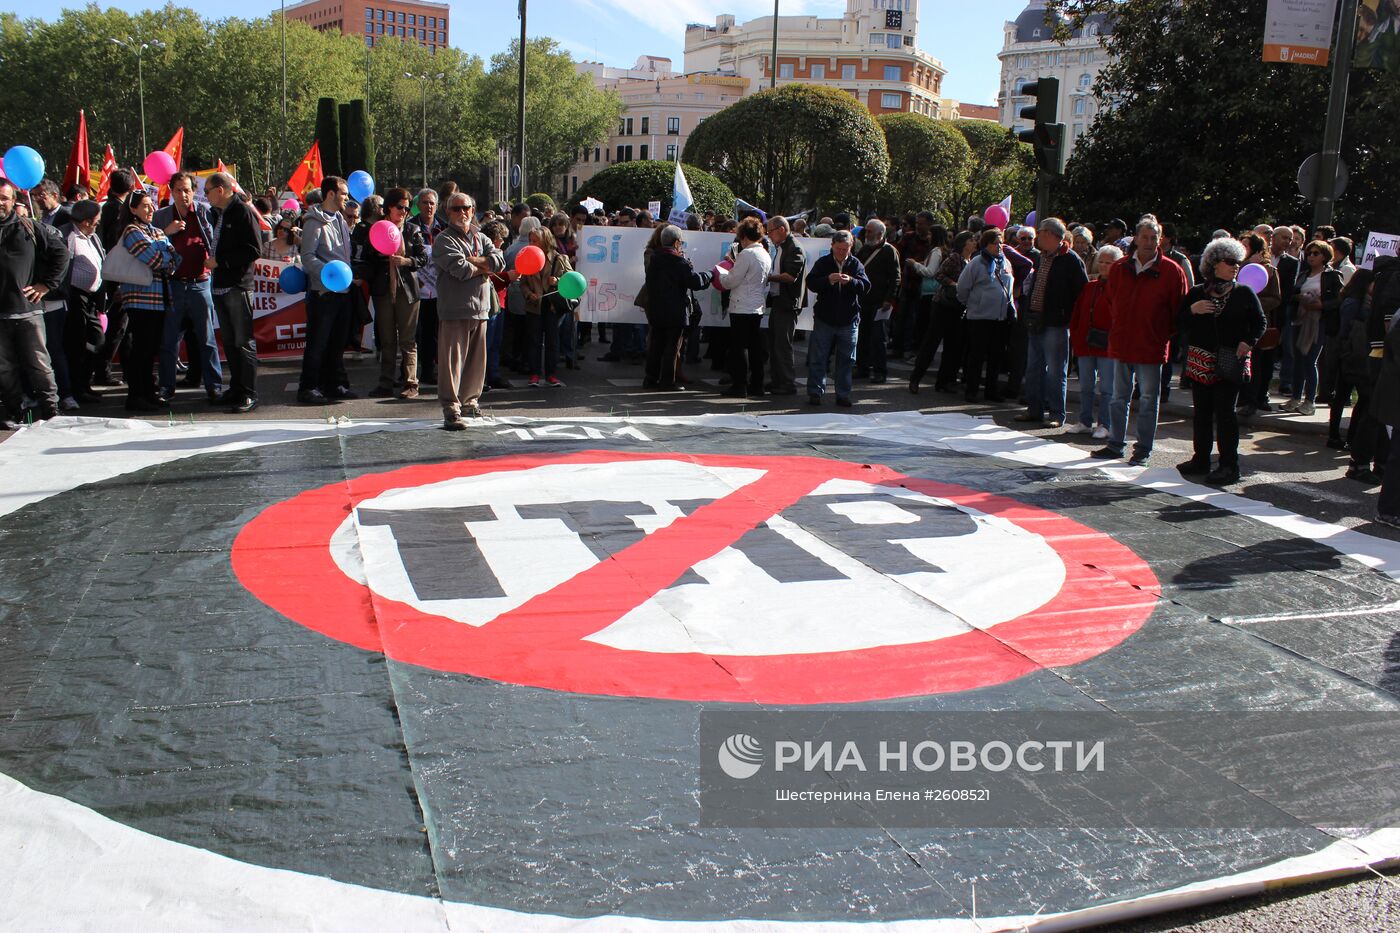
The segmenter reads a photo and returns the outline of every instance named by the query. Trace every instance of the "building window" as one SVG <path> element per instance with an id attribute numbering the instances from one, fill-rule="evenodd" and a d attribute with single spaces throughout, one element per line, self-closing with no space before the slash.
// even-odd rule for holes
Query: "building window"
<path id="1" fill-rule="evenodd" d="M 667 135 L 679 135 L 680 131 L 680 117 L 667 117 Z"/>
<path id="2" fill-rule="evenodd" d="M 783 63 L 779 65 L 778 77 L 782 79 L 792 79 L 794 75 L 794 67 L 792 63 Z"/>
<path id="3" fill-rule="evenodd" d="M 1088 89 L 1092 84 L 1092 78 L 1090 74 L 1084 72 L 1079 78 L 1079 87 L 1082 89 Z"/>
<path id="4" fill-rule="evenodd" d="M 901 95 L 897 93 L 883 93 L 881 96 L 881 106 L 886 109 L 900 109 L 902 105 Z"/>
<path id="5" fill-rule="evenodd" d="M 1073 132 L 1075 139 L 1077 139 L 1083 136 L 1085 131 L 1083 123 L 1075 123 L 1073 126 Z"/>
<path id="6" fill-rule="evenodd" d="M 371 35 L 367 35 L 365 38 L 367 46 L 372 48 L 374 44 L 374 37 Z"/>
<path id="7" fill-rule="evenodd" d="M 584 149 L 582 153 L 582 161 L 585 163 L 589 162 L 590 153 L 590 149 Z"/>
<path id="8" fill-rule="evenodd" d="M 641 117 L 641 135 L 649 135 L 649 117 Z"/>
<path id="9" fill-rule="evenodd" d="M 678 152 L 678 148 L 676 144 L 668 144 L 666 150 L 666 159 L 674 162 L 677 158 Z"/>
<path id="10" fill-rule="evenodd" d="M 617 145 L 617 152 L 616 161 L 620 163 L 624 161 L 624 151 L 625 147 L 622 145 Z"/>
<path id="11" fill-rule="evenodd" d="M 408 32 L 408 37 L 416 39 L 417 37 L 417 31 L 416 27 L 409 27 Z"/>
<path id="12" fill-rule="evenodd" d="M 601 161 L 602 151 L 600 147 L 595 147 L 594 152 L 594 162 L 598 162 Z"/>
<path id="13" fill-rule="evenodd" d="M 639 146 L 640 160 L 649 160 L 649 144 L 643 144 Z"/>
<path id="14" fill-rule="evenodd" d="M 841 66 L 841 72 L 842 80 L 856 80 L 856 66 L 853 64 L 845 64 Z"/>
<path id="15" fill-rule="evenodd" d="M 870 36 L 870 44 L 875 45 L 881 44 L 884 40 L 883 34 L 871 33 Z"/>
<path id="16" fill-rule="evenodd" d="M 902 37 L 897 34 L 890 34 L 886 36 L 886 44 L 887 48 L 896 49 L 900 48 L 902 41 Z"/>
<path id="17" fill-rule="evenodd" d="M 625 129 L 626 131 L 624 135 L 630 136 L 634 134 L 634 123 L 633 118 L 625 118 Z"/>
<path id="18" fill-rule="evenodd" d="M 902 80 L 901 75 L 901 69 L 899 66 L 887 65 L 883 67 L 884 80 L 890 82 L 898 82 Z"/>
<path id="19" fill-rule="evenodd" d="M 375 10 L 375 16 L 376 20 L 382 23 L 384 19 L 385 10 L 380 9 Z"/>
<path id="20" fill-rule="evenodd" d="M 1086 100 L 1081 97 L 1074 100 L 1074 108 L 1073 112 L 1075 116 L 1083 116 L 1086 112 Z"/>
<path id="21" fill-rule="evenodd" d="M 365 18 L 367 22 L 373 20 L 374 16 L 373 17 L 374 12 L 372 8 L 365 8 Z"/>
<path id="22" fill-rule="evenodd" d="M 809 73 L 812 80 L 822 80 L 826 77 L 824 64 L 811 64 L 809 69 Z"/>
<path id="23" fill-rule="evenodd" d="M 904 46 L 908 47 L 912 47 L 914 44 L 914 40 L 912 36 L 905 35 L 903 39 Z"/>

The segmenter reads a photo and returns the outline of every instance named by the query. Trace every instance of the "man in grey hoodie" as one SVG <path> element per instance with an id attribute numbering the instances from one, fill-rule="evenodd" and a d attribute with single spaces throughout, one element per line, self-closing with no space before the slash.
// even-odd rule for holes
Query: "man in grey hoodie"
<path id="1" fill-rule="evenodd" d="M 306 309 L 307 321 L 305 346 L 297 401 L 306 404 L 323 404 L 330 400 L 351 399 L 357 397 L 350 389 L 342 355 L 348 341 L 351 316 L 351 302 L 348 292 L 337 293 L 326 288 L 321 277 L 325 265 L 338 260 L 349 266 L 352 258 L 349 227 L 340 212 L 349 195 L 346 181 L 336 176 L 326 176 L 321 184 L 322 202 L 310 207 L 304 216 L 300 252 L 303 270 L 307 276 Z"/>

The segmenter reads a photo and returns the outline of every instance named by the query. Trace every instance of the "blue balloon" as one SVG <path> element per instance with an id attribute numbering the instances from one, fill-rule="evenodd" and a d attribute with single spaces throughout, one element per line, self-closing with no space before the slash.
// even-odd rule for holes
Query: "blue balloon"
<path id="1" fill-rule="evenodd" d="M 289 294 L 299 294 L 306 290 L 307 278 L 304 272 L 299 266 L 289 265 L 279 274 L 279 286 L 282 292 Z"/>
<path id="2" fill-rule="evenodd" d="M 351 197 L 358 202 L 362 202 L 374 193 L 375 185 L 374 179 L 366 172 L 362 170 L 356 170 L 350 174 L 347 180 L 347 186 Z"/>
<path id="3" fill-rule="evenodd" d="M 336 260 L 326 264 L 321 271 L 321 281 L 325 288 L 338 293 L 346 292 L 350 287 L 352 280 L 352 272 L 350 266 L 342 261 Z"/>
<path id="4" fill-rule="evenodd" d="M 14 146 L 6 152 L 3 158 L 3 166 L 6 177 L 20 189 L 32 189 L 41 182 L 44 174 L 44 160 L 37 151 L 27 146 Z"/>

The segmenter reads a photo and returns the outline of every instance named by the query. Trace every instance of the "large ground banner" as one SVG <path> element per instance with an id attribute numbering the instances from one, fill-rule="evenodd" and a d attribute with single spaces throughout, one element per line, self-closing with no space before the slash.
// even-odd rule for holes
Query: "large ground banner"
<path id="1" fill-rule="evenodd" d="M 645 280 L 643 253 L 652 233 L 650 229 L 589 227 L 580 235 L 575 266 L 588 280 L 589 286 L 579 310 L 580 320 L 610 323 L 645 323 L 644 313 L 633 303 Z M 726 255 L 735 238 L 730 233 L 688 232 L 684 236 L 684 253 L 699 271 L 711 271 Z M 697 294 L 704 315 L 702 326 L 728 326 L 727 314 L 722 306 L 720 292 L 712 288 Z M 830 239 L 797 237 L 806 255 L 808 272 L 818 258 L 830 252 Z M 809 330 L 813 327 L 810 297 L 798 321 L 799 329 Z"/>

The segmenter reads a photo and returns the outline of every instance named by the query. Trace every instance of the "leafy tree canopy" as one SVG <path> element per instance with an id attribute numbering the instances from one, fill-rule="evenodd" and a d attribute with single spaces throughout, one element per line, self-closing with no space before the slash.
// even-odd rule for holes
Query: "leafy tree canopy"
<path id="1" fill-rule="evenodd" d="M 650 201 L 656 200 L 662 203 L 662 220 L 670 214 L 676 163 L 664 160 L 646 160 L 618 163 L 598 173 L 581 186 L 570 202 L 570 208 L 590 197 L 597 198 L 609 211 L 627 206 L 645 210 Z M 681 164 L 695 203 L 693 210 L 701 213 L 709 211 L 733 215 L 735 196 L 726 185 L 708 172 L 688 164 Z"/>
<path id="2" fill-rule="evenodd" d="M 936 120 L 920 114 L 900 113 L 882 115 L 876 119 L 885 135 L 892 168 L 879 200 L 885 212 L 899 213 L 945 207 L 955 191 L 965 186 L 973 158 L 972 150 L 965 136 L 950 121 Z"/>

